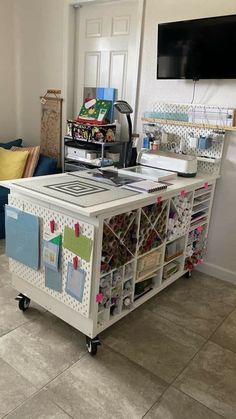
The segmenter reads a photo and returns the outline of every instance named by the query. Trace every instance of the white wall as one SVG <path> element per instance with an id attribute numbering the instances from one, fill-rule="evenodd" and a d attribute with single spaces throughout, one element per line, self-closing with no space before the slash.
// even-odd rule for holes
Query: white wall
<path id="1" fill-rule="evenodd" d="M 12 0 L 0 0 L 0 141 L 6 141 L 15 138 L 16 134 L 16 105 L 15 100 L 16 96 L 15 91 L 15 77 L 14 54 L 14 28 L 13 5 Z"/>
<path id="2" fill-rule="evenodd" d="M 44 94 L 48 88 L 54 88 L 62 90 L 64 114 L 64 119 L 67 112 L 70 112 L 70 105 L 68 95 L 71 90 L 71 80 L 74 76 L 69 72 L 68 61 L 72 59 L 70 53 L 73 48 L 73 42 L 68 42 L 71 35 L 71 30 L 73 26 L 73 16 L 69 7 L 69 0 L 45 0 L 41 1 L 35 0 L 15 0 L 16 49 L 17 97 L 17 132 L 24 140 L 24 144 L 32 145 L 40 143 L 40 96 Z"/>
<path id="3" fill-rule="evenodd" d="M 144 31 L 139 100 L 139 120 L 145 110 L 149 110 L 153 102 L 160 100 L 183 102 L 189 102 L 192 97 L 193 82 L 181 80 L 156 80 L 156 70 L 157 60 L 156 56 L 157 46 L 157 27 L 158 23 L 171 21 L 231 14 L 236 14 L 236 5 L 235 0 L 177 0 L 146 0 L 146 7 L 144 23 Z M 222 171 L 222 177 L 217 186 L 215 203 L 209 235 L 208 252 L 206 263 L 202 269 L 223 279 L 227 279 L 236 282 L 236 194 L 235 190 L 236 180 L 236 136 L 230 135 L 227 138 L 227 144 Z M 198 81 L 196 88 L 195 103 L 203 103 L 236 106 L 236 81 Z"/>

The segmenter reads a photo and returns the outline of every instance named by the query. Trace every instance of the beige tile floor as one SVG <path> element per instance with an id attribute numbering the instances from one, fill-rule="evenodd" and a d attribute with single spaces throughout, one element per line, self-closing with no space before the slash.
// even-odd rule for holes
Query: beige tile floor
<path id="1" fill-rule="evenodd" d="M 8 272 L 7 259 L 4 255 L 4 243 L 0 241 L 0 418 L 17 419 L 104 419 L 205 419 L 236 418 L 236 286 L 195 272 L 191 280 L 181 279 L 102 334 L 102 345 L 96 357 L 92 358 L 85 350 L 84 336 L 79 332 L 33 303 L 25 314 L 19 311 L 14 300 L 16 293 L 10 286 L 11 276 Z"/>

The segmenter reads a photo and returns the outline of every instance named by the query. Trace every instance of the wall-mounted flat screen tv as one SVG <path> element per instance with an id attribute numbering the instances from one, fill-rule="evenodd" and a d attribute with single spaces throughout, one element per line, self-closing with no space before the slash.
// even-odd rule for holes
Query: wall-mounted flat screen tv
<path id="1" fill-rule="evenodd" d="M 195 80 L 202 79 L 236 79 L 236 15 L 226 16 L 158 24 L 158 54 L 157 79 L 191 79 Z"/>

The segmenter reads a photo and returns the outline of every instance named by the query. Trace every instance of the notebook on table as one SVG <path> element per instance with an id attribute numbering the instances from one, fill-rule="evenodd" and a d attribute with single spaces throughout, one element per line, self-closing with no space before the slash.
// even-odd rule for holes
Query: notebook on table
<path id="1" fill-rule="evenodd" d="M 156 182 L 149 180 L 140 180 L 142 181 L 133 182 L 122 186 L 122 188 L 128 189 L 134 191 L 142 193 L 151 193 L 162 190 L 167 189 L 168 184 L 160 182 Z"/>

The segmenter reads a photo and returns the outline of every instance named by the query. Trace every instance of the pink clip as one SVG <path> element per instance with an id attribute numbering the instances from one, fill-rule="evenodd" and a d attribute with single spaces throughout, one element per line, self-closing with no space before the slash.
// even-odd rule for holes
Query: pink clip
<path id="1" fill-rule="evenodd" d="M 204 188 L 207 189 L 208 189 L 209 185 L 208 182 L 205 182 L 204 184 Z"/>
<path id="2" fill-rule="evenodd" d="M 103 295 L 104 294 L 101 293 L 97 294 L 96 299 L 96 303 L 101 303 L 103 300 Z"/>
<path id="3" fill-rule="evenodd" d="M 179 195 L 180 195 L 181 198 L 184 198 L 186 195 L 186 191 L 184 190 L 182 190 Z"/>
<path id="4" fill-rule="evenodd" d="M 77 270 L 78 266 L 78 258 L 76 255 L 73 259 L 73 266 L 74 270 Z"/>
<path id="5" fill-rule="evenodd" d="M 55 229 L 55 220 L 51 220 L 50 223 L 50 229 L 51 233 L 54 233 Z"/>
<path id="6" fill-rule="evenodd" d="M 79 237 L 80 227 L 79 223 L 77 223 L 74 225 L 75 235 L 77 237 Z"/>
<path id="7" fill-rule="evenodd" d="M 199 226 L 198 228 L 197 226 L 197 231 L 200 232 L 204 231 L 203 230 L 203 226 Z"/>
<path id="8" fill-rule="evenodd" d="M 161 204 L 162 200 L 162 197 L 158 197 L 157 199 L 157 203 L 160 204 Z"/>

